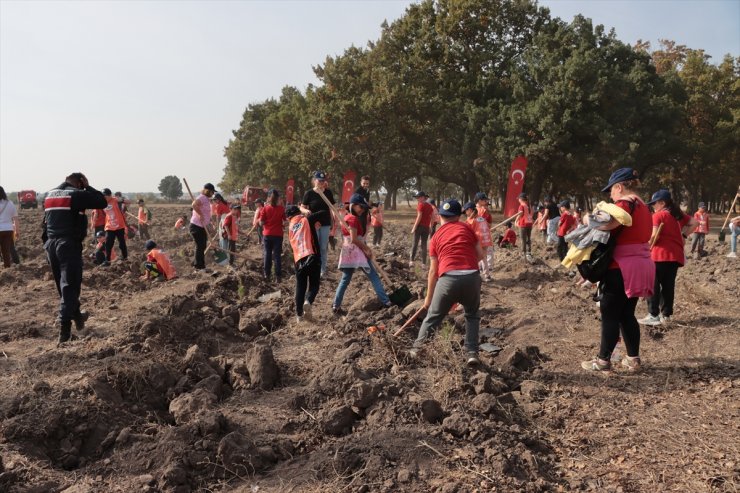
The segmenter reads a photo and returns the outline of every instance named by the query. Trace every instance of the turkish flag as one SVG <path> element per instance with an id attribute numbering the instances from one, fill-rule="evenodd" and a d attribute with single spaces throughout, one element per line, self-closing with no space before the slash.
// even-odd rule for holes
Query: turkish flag
<path id="1" fill-rule="evenodd" d="M 292 178 L 287 181 L 286 185 L 285 196 L 286 204 L 293 204 L 294 194 L 294 178 L 293 180 Z"/>
<path id="2" fill-rule="evenodd" d="M 350 170 L 345 173 L 343 179 L 342 199 L 342 203 L 348 203 L 355 189 L 356 172 Z"/>
<path id="3" fill-rule="evenodd" d="M 517 156 L 512 162 L 508 183 L 504 212 L 505 217 L 509 217 L 515 214 L 518 208 L 518 196 L 523 191 L 525 179 L 525 174 L 528 162 L 524 156 Z"/>

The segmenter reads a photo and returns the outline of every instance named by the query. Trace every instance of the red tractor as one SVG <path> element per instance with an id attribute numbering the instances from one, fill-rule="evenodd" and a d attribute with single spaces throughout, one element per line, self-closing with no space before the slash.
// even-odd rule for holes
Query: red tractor
<path id="1" fill-rule="evenodd" d="M 241 201 L 242 206 L 248 208 L 250 211 L 255 209 L 254 201 L 258 199 L 262 199 L 264 201 L 266 198 L 268 189 L 264 187 L 259 187 L 251 186 L 247 185 L 242 192 Z"/>
<path id="2" fill-rule="evenodd" d="M 36 209 L 38 206 L 37 195 L 35 191 L 31 190 L 24 190 L 19 192 L 18 193 L 18 202 L 21 209 L 29 209 L 31 208 Z"/>

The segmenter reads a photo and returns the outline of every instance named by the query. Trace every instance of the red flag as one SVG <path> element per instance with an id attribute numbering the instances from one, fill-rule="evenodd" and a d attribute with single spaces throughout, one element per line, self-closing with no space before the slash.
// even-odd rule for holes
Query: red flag
<path id="1" fill-rule="evenodd" d="M 356 172 L 350 170 L 345 172 L 343 180 L 342 199 L 342 203 L 348 203 L 355 189 Z"/>
<path id="2" fill-rule="evenodd" d="M 515 214 L 518 208 L 518 196 L 522 191 L 524 187 L 526 169 L 528 164 L 527 159 L 523 156 L 517 156 L 512 163 L 510 171 L 504 210 L 504 216 L 509 217 Z"/>
<path id="3" fill-rule="evenodd" d="M 294 178 L 293 180 L 292 178 L 287 181 L 286 186 L 285 196 L 286 204 L 293 204 L 294 194 Z"/>

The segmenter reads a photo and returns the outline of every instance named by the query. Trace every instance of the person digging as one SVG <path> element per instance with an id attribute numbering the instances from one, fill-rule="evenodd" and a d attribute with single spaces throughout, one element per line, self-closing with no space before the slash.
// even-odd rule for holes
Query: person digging
<path id="1" fill-rule="evenodd" d="M 458 303 L 463 306 L 466 323 L 465 348 L 467 353 L 466 361 L 469 366 L 479 365 L 478 351 L 479 345 L 478 338 L 480 318 L 479 313 L 481 282 L 479 263 L 486 256 L 474 232 L 463 222 L 459 220 L 463 208 L 457 200 L 451 199 L 444 202 L 439 209 L 442 224 L 435 234 L 430 244 L 430 264 L 428 276 L 427 292 L 423 306 L 428 310 L 413 346 L 409 351 L 409 357 L 417 358 L 421 348 L 427 339 L 429 332 L 439 326 L 454 304 Z"/>

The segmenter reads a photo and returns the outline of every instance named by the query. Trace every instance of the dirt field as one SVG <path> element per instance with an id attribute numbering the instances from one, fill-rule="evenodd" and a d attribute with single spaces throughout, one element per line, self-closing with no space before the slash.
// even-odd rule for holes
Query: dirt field
<path id="1" fill-rule="evenodd" d="M 599 335 L 598 307 L 558 264 L 555 252 L 534 240 L 535 265 L 525 265 L 518 252 L 497 250 L 494 280 L 483 287 L 481 337 L 503 349 L 496 355 L 482 353 L 483 365 L 475 371 L 462 365 L 462 317 L 450 317 L 418 363 L 407 361 L 404 352 L 411 340 L 388 335 L 414 307 L 380 309 L 364 276 L 355 277 L 344 301 L 349 315 L 341 319 L 330 316 L 330 304 L 339 277 L 335 269 L 324 281 L 314 310 L 317 322 L 296 324 L 292 309 L 293 280 L 290 266 L 279 287 L 282 297 L 262 303 L 257 298 L 278 288 L 261 280 L 257 245 L 245 244 L 246 259 L 236 272 L 218 267 L 210 274 L 194 274 L 189 266 L 193 250 L 189 235 L 171 230 L 180 209 L 154 206 L 153 238 L 171 254 L 182 277 L 173 282 L 149 283 L 139 279 L 138 267 L 144 256 L 142 242 L 133 240 L 129 262 L 96 269 L 87 258 L 82 299 L 92 316 L 80 338 L 57 349 L 58 329 L 53 325 L 59 302 L 36 230 L 42 212 L 22 211 L 21 265 L 0 271 L 0 419 L 0 491 L 17 492 L 377 492 L 530 492 L 565 491 L 642 492 L 734 492 L 740 490 L 740 318 L 737 259 L 726 259 L 727 247 L 709 238 L 707 259 L 692 260 L 679 272 L 675 317 L 668 326 L 643 331 L 643 373 L 587 374 L 579 362 L 596 354 Z M 418 298 L 425 285 L 422 267 L 408 269 L 409 218 L 389 223 L 379 258 L 394 282 L 407 284 Z M 388 330 L 368 335 L 367 327 L 384 323 Z M 638 316 L 647 312 L 641 301 Z"/>

